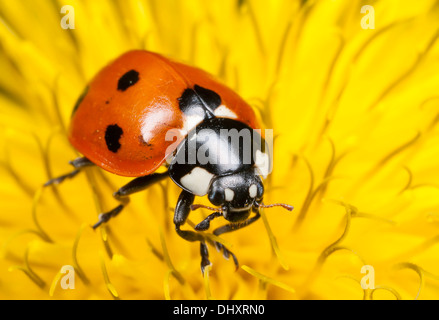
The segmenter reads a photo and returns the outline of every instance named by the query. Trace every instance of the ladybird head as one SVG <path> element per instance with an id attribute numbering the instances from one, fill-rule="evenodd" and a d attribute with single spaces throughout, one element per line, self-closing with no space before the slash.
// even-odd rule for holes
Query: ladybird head
<path id="1" fill-rule="evenodd" d="M 252 209 L 262 201 L 264 190 L 263 184 L 261 178 L 256 174 L 254 170 L 245 171 L 223 176 L 216 177 L 212 182 L 208 194 L 208 199 L 213 205 L 221 207 L 224 218 L 232 222 L 241 221 L 247 219 L 250 214 Z"/>

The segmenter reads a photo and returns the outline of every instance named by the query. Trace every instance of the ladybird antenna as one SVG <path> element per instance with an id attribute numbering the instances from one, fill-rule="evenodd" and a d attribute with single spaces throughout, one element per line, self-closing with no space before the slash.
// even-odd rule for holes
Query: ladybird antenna
<path id="1" fill-rule="evenodd" d="M 287 210 L 290 211 L 291 211 L 295 208 L 292 206 L 287 204 L 281 203 L 277 203 L 266 205 L 260 202 L 259 207 L 266 208 L 270 208 L 278 206 L 282 207 Z"/>
<path id="2" fill-rule="evenodd" d="M 217 212 L 221 212 L 224 211 L 220 208 L 215 208 L 207 206 L 200 204 L 192 204 L 190 207 L 190 208 L 192 211 L 196 210 L 200 208 L 202 208 Z"/>

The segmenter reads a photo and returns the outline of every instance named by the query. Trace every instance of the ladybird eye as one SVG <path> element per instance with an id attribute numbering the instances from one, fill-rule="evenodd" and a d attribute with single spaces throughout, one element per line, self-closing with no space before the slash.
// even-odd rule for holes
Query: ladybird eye
<path id="1" fill-rule="evenodd" d="M 264 187 L 262 183 L 260 183 L 259 185 L 258 183 L 257 189 L 257 193 L 256 198 L 258 201 L 262 199 L 264 194 Z"/>
<path id="2" fill-rule="evenodd" d="M 223 204 L 224 204 L 225 198 L 225 191 L 220 188 L 212 188 L 209 193 L 208 198 L 210 202 L 214 205 L 219 206 Z"/>

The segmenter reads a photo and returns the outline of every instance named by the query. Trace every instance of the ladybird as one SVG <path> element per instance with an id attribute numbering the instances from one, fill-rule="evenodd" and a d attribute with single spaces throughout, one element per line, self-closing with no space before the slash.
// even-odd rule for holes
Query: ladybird
<path id="1" fill-rule="evenodd" d="M 124 54 L 102 69 L 91 81 L 79 98 L 73 109 L 68 135 L 70 144 L 84 156 L 69 162 L 75 170 L 48 181 L 45 186 L 56 184 L 75 176 L 85 167 L 96 166 L 117 175 L 135 178 L 112 195 L 121 204 L 109 211 L 99 215 L 99 221 L 93 225 L 94 229 L 119 214 L 129 202 L 129 196 L 146 188 L 168 177 L 182 189 L 176 205 L 173 220 L 176 232 L 185 240 L 200 243 L 202 273 L 210 263 L 206 242 L 211 241 L 197 231 L 208 230 L 212 219 L 222 217 L 231 222 L 214 230 L 216 236 L 248 226 L 259 218 L 261 208 L 280 206 L 291 211 L 293 206 L 285 204 L 263 205 L 264 184 L 263 180 L 270 170 L 272 161 L 268 147 L 261 133 L 254 111 L 241 97 L 203 70 L 174 61 L 156 53 L 142 50 L 134 50 Z M 214 211 L 191 230 L 182 230 L 181 226 L 185 223 L 190 212 L 201 207 Z M 238 261 L 235 255 L 219 242 L 212 242 L 225 258 L 232 256 L 237 269 Z M 194 204 L 196 196 L 206 196 L 215 208 Z M 167 167 L 165 172 L 155 172 L 162 166 Z"/>

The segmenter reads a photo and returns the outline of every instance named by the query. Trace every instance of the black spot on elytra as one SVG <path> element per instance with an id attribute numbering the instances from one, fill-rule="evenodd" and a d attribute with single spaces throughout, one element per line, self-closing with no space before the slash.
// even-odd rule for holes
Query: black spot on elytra
<path id="1" fill-rule="evenodd" d="M 210 118 L 214 117 L 214 113 L 215 109 L 221 105 L 221 97 L 215 92 L 197 85 L 195 85 L 193 89 L 189 88 L 185 89 L 182 94 L 178 99 L 179 107 L 181 111 L 188 115 L 196 114 L 200 115 L 204 117 Z"/>
<path id="2" fill-rule="evenodd" d="M 125 91 L 126 90 L 130 87 L 137 83 L 139 79 L 139 74 L 138 72 L 134 70 L 129 70 L 131 71 L 126 72 L 123 76 L 119 78 L 118 82 L 118 86 L 117 89 L 121 91 Z"/>
<path id="3" fill-rule="evenodd" d="M 77 110 L 83 100 L 87 94 L 89 89 L 89 88 L 87 85 L 79 97 L 75 104 L 73 109 L 71 117 L 72 116 L 73 116 Z"/>
<path id="4" fill-rule="evenodd" d="M 123 130 L 116 124 L 112 125 L 110 125 L 106 128 L 105 135 L 105 139 L 107 147 L 111 152 L 115 153 L 120 149 L 121 145 L 119 141 L 123 133 Z"/>

